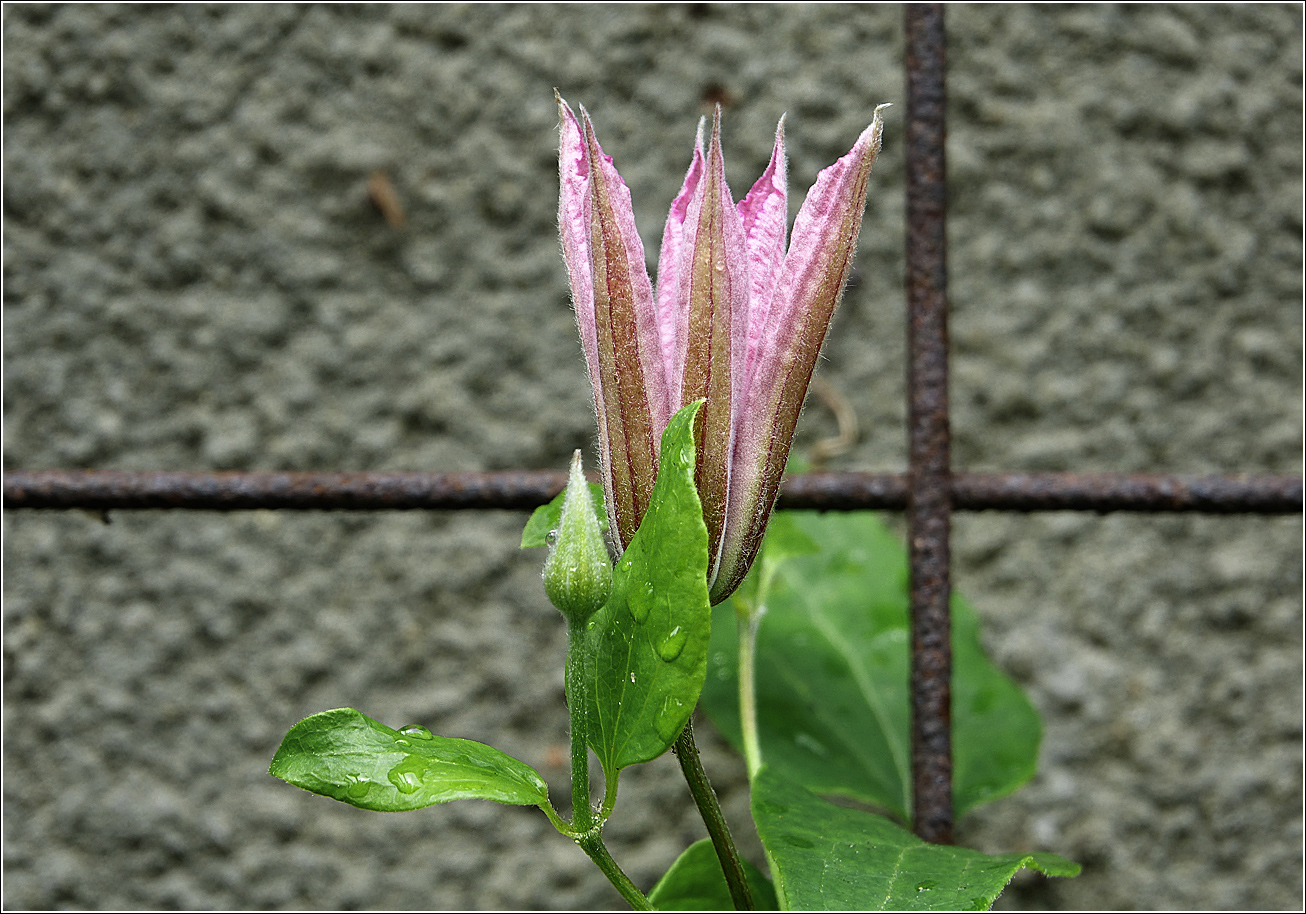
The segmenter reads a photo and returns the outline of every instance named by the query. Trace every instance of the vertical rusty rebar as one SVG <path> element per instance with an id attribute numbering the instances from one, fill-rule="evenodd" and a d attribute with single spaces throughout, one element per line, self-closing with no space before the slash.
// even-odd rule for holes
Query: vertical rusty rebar
<path id="1" fill-rule="evenodd" d="M 909 450 L 908 514 L 912 643 L 911 666 L 913 821 L 916 835 L 933 843 L 951 843 L 953 831 L 950 680 L 951 676 L 949 542 L 951 504 L 946 276 L 945 61 L 944 11 L 941 4 L 909 4 L 905 12 L 907 97 L 906 139 Z"/>

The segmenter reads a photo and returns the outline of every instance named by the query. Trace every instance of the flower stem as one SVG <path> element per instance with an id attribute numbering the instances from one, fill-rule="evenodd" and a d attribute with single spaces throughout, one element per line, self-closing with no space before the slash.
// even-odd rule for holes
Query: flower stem
<path id="1" fill-rule="evenodd" d="M 570 723 L 572 802 L 572 829 L 579 834 L 589 832 L 595 823 L 590 795 L 587 704 L 588 706 L 587 683 L 585 673 L 585 628 L 583 624 L 568 625 L 568 649 L 565 664 L 566 691 Z"/>
<path id="2" fill-rule="evenodd" d="M 627 902 L 636 910 L 654 910 L 647 898 L 629 878 L 611 856 L 601 838 L 602 822 L 596 822 L 590 795 L 587 696 L 585 628 L 583 624 L 568 625 L 568 648 L 565 666 L 566 690 L 570 723 L 572 794 L 572 820 L 569 826 L 558 828 L 571 836 L 593 861 Z M 615 802 L 615 791 L 609 791 L 611 800 Z"/>
<path id="3" fill-rule="evenodd" d="M 759 625 L 764 609 L 760 608 L 756 611 L 737 615 L 739 648 L 738 675 L 742 739 L 749 780 L 754 779 L 762 764 L 757 725 L 756 703 L 755 664 L 756 641 Z"/>
<path id="4" fill-rule="evenodd" d="M 690 720 L 673 746 L 683 774 L 713 843 L 735 906 L 737 910 L 754 910 L 755 906 L 739 855 L 722 812 L 716 795 L 701 764 Z"/>
<path id="5" fill-rule="evenodd" d="M 633 883 L 611 856 L 603 842 L 597 829 L 592 832 L 576 839 L 577 844 L 586 852 L 627 902 L 636 910 L 650 911 L 655 909 L 648 899 Z"/>

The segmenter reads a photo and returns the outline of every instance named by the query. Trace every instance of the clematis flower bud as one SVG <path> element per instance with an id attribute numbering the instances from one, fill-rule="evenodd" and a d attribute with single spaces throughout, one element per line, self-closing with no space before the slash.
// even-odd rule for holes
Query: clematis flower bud
<path id="1" fill-rule="evenodd" d="M 594 393 L 613 552 L 624 550 L 642 518 L 656 477 L 660 435 L 677 408 L 702 397 L 706 400 L 697 428 L 697 484 L 709 537 L 709 586 L 713 604 L 725 599 L 739 585 L 755 558 L 772 511 L 797 422 L 817 358 L 848 276 L 865 205 L 869 175 L 879 150 L 883 126 L 880 107 L 849 153 L 820 174 L 799 212 L 788 245 L 783 119 L 768 168 L 737 205 L 726 184 L 718 108 L 706 150 L 701 123 L 689 171 L 667 219 L 661 248 L 656 296 L 650 283 L 627 187 L 598 143 L 592 123 L 582 107 L 579 120 L 560 97 L 560 231 L 580 334 Z"/>
<path id="2" fill-rule="evenodd" d="M 573 457 L 558 528 L 551 535 L 549 553 L 543 568 L 544 586 L 549 599 L 563 614 L 572 626 L 582 625 L 606 603 L 612 588 L 612 569 L 588 484 L 583 474 L 581 453 L 578 449 Z"/>

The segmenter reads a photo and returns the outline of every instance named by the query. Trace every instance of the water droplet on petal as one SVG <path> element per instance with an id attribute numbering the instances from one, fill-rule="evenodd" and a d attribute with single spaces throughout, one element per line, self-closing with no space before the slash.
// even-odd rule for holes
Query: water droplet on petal
<path id="1" fill-rule="evenodd" d="M 428 729 L 423 726 L 415 724 L 410 724 L 399 729 L 398 732 L 404 736 L 414 739 L 423 740 L 429 740 L 433 739 L 433 735 Z"/>
<path id="2" fill-rule="evenodd" d="M 724 259 L 717 259 L 714 264 L 714 269 L 718 272 L 724 272 L 726 268 L 726 264 Z"/>
<path id="3" fill-rule="evenodd" d="M 682 654 L 688 639 L 688 631 L 677 625 L 658 643 L 657 648 L 658 654 L 664 662 L 673 662 Z"/>

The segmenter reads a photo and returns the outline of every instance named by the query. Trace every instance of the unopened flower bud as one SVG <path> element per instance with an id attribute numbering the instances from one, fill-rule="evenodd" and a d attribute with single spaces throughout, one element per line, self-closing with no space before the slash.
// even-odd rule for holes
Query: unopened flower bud
<path id="1" fill-rule="evenodd" d="M 589 486 L 583 474 L 581 453 L 578 449 L 573 457 L 558 528 L 550 537 L 550 551 L 543 570 L 544 587 L 550 600 L 563 614 L 571 625 L 582 625 L 607 602 L 612 588 L 612 569 L 604 536 L 600 528 Z"/>
<path id="2" fill-rule="evenodd" d="M 783 126 L 778 127 L 771 160 L 762 176 L 736 205 L 726 183 L 718 113 L 706 148 L 701 125 L 684 184 L 667 217 L 654 291 L 627 186 L 600 147 L 587 112 L 577 117 L 560 97 L 560 230 L 580 334 L 594 394 L 606 504 L 614 555 L 630 544 L 648 507 L 658 471 L 660 436 L 677 410 L 699 398 L 705 401 L 697 426 L 695 480 L 709 537 L 708 579 L 711 604 L 721 603 L 738 587 L 758 553 L 778 491 L 801 408 L 827 331 L 847 280 L 865 208 L 870 171 L 881 147 L 882 105 L 847 155 L 819 173 L 789 233 Z"/>

